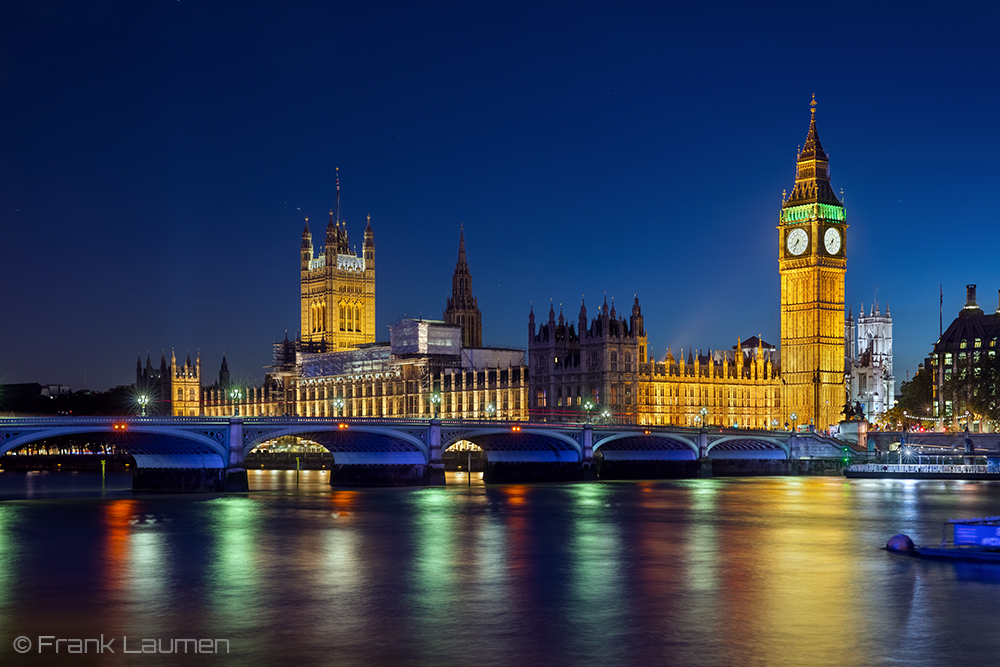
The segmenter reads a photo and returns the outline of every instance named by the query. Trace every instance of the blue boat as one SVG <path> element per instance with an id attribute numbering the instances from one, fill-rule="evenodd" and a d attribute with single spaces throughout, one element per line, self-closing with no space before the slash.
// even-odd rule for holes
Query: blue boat
<path id="1" fill-rule="evenodd" d="M 942 542 L 937 546 L 916 546 L 910 537 L 904 534 L 897 534 L 890 539 L 885 547 L 887 551 L 928 559 L 951 560 L 1000 563 L 1000 517 L 986 517 L 972 519 L 950 520 L 944 524 Z M 947 533 L 950 525 L 952 533 L 950 542 Z"/>

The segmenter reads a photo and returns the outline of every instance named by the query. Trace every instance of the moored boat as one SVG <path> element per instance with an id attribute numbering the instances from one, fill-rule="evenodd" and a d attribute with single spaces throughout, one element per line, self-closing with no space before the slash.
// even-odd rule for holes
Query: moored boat
<path id="1" fill-rule="evenodd" d="M 889 551 L 927 559 L 953 560 L 1000 563 L 1000 517 L 986 517 L 972 519 L 950 520 L 944 524 L 942 542 L 937 546 L 916 546 L 911 538 L 904 534 L 897 534 L 888 541 L 885 548 Z M 947 535 L 950 526 L 952 533 L 950 542 Z"/>
<path id="2" fill-rule="evenodd" d="M 853 479 L 926 479 L 949 480 L 993 480 L 1000 481 L 1000 469 L 995 465 L 955 465 L 933 464 L 898 464 L 866 463 L 849 465 L 843 469 L 845 477 Z"/>

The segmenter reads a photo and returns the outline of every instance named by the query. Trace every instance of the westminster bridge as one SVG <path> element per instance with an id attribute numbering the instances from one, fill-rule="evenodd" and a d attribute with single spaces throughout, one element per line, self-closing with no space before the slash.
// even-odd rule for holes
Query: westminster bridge
<path id="1" fill-rule="evenodd" d="M 711 474 L 711 461 L 731 460 L 775 462 L 814 458 L 838 460 L 847 453 L 844 442 L 812 433 L 726 429 L 474 420 L 349 419 L 285 417 L 207 418 L 157 417 L 69 417 L 0 418 L 0 456 L 23 446 L 59 437 L 97 435 L 136 460 L 134 488 L 138 490 L 247 490 L 245 459 L 256 447 L 290 435 L 325 447 L 333 456 L 332 484 L 385 485 L 444 484 L 443 451 L 464 440 L 482 448 L 486 463 L 486 479 L 559 480 L 594 478 L 596 464 L 627 467 L 640 472 L 681 466 L 691 477 Z"/>

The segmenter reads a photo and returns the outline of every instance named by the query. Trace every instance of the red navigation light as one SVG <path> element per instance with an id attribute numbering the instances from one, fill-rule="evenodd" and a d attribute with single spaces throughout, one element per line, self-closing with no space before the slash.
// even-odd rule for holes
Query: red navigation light
<path id="1" fill-rule="evenodd" d="M 646 433 L 644 434 L 649 435 L 649 431 L 643 431 L 643 433 Z"/>
<path id="2" fill-rule="evenodd" d="M 113 426 L 113 430 L 116 432 L 123 432 L 127 430 L 127 424 L 123 423 L 114 423 Z"/>
<path id="3" fill-rule="evenodd" d="M 348 428 L 348 424 L 344 423 L 339 423 L 338 426 L 339 429 L 346 429 Z"/>
<path id="4" fill-rule="evenodd" d="M 511 428 L 512 432 L 519 432 L 521 431 L 521 427 L 519 426 L 512 426 Z"/>

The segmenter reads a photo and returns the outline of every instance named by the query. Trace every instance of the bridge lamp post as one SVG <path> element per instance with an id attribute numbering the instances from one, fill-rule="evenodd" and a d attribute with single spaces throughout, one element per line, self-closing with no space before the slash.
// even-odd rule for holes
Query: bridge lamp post
<path id="1" fill-rule="evenodd" d="M 590 423 L 590 415 L 591 411 L 594 407 L 594 404 L 589 400 L 584 403 L 584 408 L 587 414 L 586 423 Z"/>
<path id="2" fill-rule="evenodd" d="M 242 397 L 242 391 L 239 389 L 232 389 L 229 394 L 231 399 L 233 403 L 233 416 L 239 416 L 239 402 Z"/>
<path id="3" fill-rule="evenodd" d="M 702 406 L 700 410 L 701 420 L 703 427 L 707 427 L 707 417 L 708 411 L 707 407 Z"/>
<path id="4" fill-rule="evenodd" d="M 496 407 L 494 403 L 490 403 L 486 406 L 487 418 L 492 420 L 496 412 Z"/>
<path id="5" fill-rule="evenodd" d="M 777 430 L 779 422 L 776 418 L 774 418 L 771 423 L 772 427 L 773 430 Z"/>
<path id="6" fill-rule="evenodd" d="M 605 421 L 606 423 L 610 418 L 611 414 L 609 410 L 606 409 L 602 411 L 601 415 Z"/>
<path id="7" fill-rule="evenodd" d="M 137 403 L 139 404 L 141 411 L 141 416 L 146 418 L 146 408 L 148 404 L 149 400 L 149 396 L 142 394 L 137 399 Z"/>
<path id="8" fill-rule="evenodd" d="M 441 403 L 442 398 L 440 392 L 435 391 L 431 394 L 430 398 L 430 402 L 433 407 L 433 412 L 434 418 L 437 418 L 439 413 L 439 407 Z"/>
<path id="9" fill-rule="evenodd" d="M 796 431 L 797 421 L 798 418 L 797 413 L 793 412 L 789 416 L 792 421 L 792 432 Z"/>
<path id="10" fill-rule="evenodd" d="M 332 406 L 334 407 L 336 414 L 338 418 L 342 416 L 342 409 L 344 405 L 344 400 L 340 397 L 336 397 L 332 402 Z"/>

